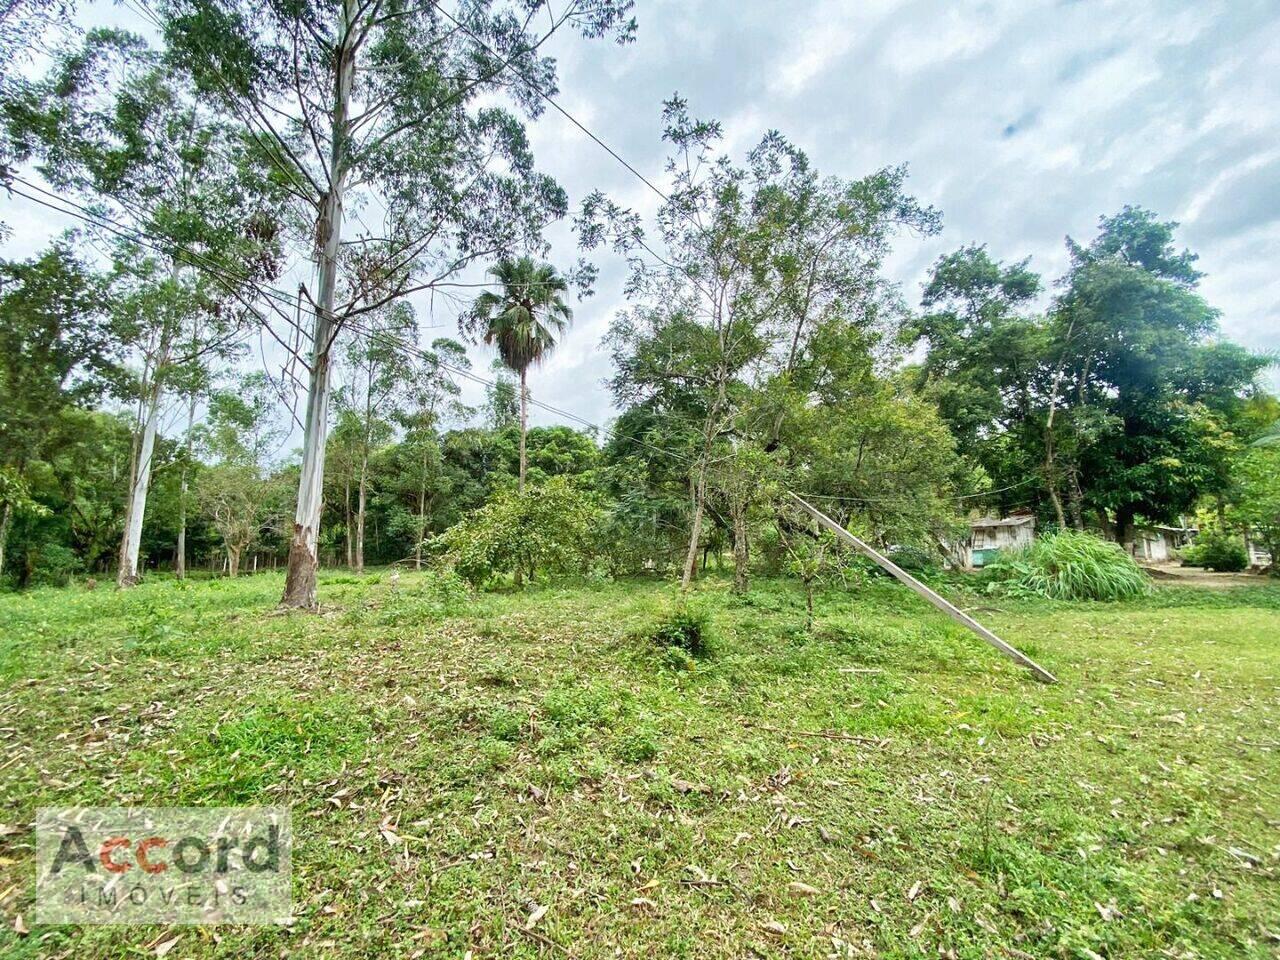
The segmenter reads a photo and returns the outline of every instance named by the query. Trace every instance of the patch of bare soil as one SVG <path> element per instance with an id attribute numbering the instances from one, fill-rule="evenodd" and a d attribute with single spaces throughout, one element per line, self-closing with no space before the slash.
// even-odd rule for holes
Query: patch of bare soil
<path id="1" fill-rule="evenodd" d="M 1262 575 L 1254 573 L 1226 573 L 1209 571 L 1202 568 L 1183 566 L 1177 563 L 1161 563 L 1159 564 L 1144 564 L 1142 568 L 1159 581 L 1174 582 L 1181 585 L 1223 589 L 1245 586 L 1257 585 L 1263 581 Z"/>

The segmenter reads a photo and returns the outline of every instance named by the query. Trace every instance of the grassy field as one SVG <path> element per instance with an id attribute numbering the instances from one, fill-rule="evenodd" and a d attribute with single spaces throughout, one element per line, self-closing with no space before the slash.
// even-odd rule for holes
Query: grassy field
<path id="1" fill-rule="evenodd" d="M 155 580 L 128 594 L 77 588 L 0 597 L 0 906 L 7 915 L 0 956 L 145 957 L 178 934 L 168 957 L 284 957 L 1273 957 L 1280 942 L 1280 590 L 1264 586 L 1221 592 L 1171 588 L 1127 605 L 1054 604 L 969 597 L 964 604 L 1062 678 L 1046 688 L 889 582 L 819 597 L 815 630 L 804 630 L 804 598 L 793 584 L 763 582 L 742 598 L 713 578 L 698 590 L 715 623 L 711 652 L 695 662 L 646 640 L 672 589 L 647 581 L 459 597 L 428 576 L 328 576 L 322 580 L 322 615 L 277 615 L 278 577 L 182 584 Z M 295 922 L 290 927 L 39 927 L 13 932 L 34 897 L 30 821 L 41 804 L 293 805 Z"/>

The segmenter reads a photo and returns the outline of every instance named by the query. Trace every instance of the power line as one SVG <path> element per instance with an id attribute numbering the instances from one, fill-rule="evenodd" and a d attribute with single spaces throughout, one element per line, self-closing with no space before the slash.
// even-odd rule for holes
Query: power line
<path id="1" fill-rule="evenodd" d="M 1029 477 L 1017 483 L 988 491 L 950 497 L 937 498 L 948 501 L 958 501 L 972 499 L 984 499 L 1006 491 L 1018 489 L 1032 483 L 1040 482 L 1038 477 Z M 838 496 L 813 493 L 798 493 L 799 496 L 845 502 L 878 503 L 905 502 L 906 498 L 873 498 Z"/>
<path id="2" fill-rule="evenodd" d="M 57 212 L 74 217 L 168 256 L 187 255 L 191 266 L 206 271 L 224 284 L 228 284 L 226 273 L 243 285 L 249 286 L 257 293 L 280 301 L 292 307 L 299 306 L 298 296 L 263 283 L 245 275 L 238 276 L 220 266 L 210 266 L 205 258 L 170 241 L 152 236 L 139 228 L 129 228 L 103 215 L 66 209 L 14 188 L 17 195 Z M 455 375 L 487 387 L 494 387 L 497 382 L 463 368 L 452 365 L 426 353 L 414 344 L 388 333 L 365 327 L 353 319 L 345 318 L 340 325 L 368 339 L 378 339 L 411 353 L 422 359 L 429 359 Z M 616 432 L 566 410 L 528 396 L 528 403 L 607 435 L 618 436 Z M 687 456 L 649 443 L 634 437 L 624 438 L 647 448 L 685 462 L 693 463 Z M 83 210 L 89 209 L 59 197 L 20 177 L 14 178 L 25 185 Z M 157 243 L 171 243 L 170 249 Z M 297 327 L 286 315 L 286 321 Z"/>
<path id="3" fill-rule="evenodd" d="M 514 57 L 509 59 L 502 69 L 509 69 L 528 85 L 539 97 L 547 102 L 665 202 L 670 202 L 670 197 L 655 185 L 604 141 L 565 109 L 549 94 L 527 75 L 511 65 Z M 435 0 L 428 0 L 436 9 L 470 38 L 494 57 L 502 56 L 482 38 L 448 12 Z"/>
<path id="4" fill-rule="evenodd" d="M 188 257 L 190 265 L 213 275 L 215 279 L 230 286 L 225 274 L 259 294 L 278 300 L 292 307 L 299 306 L 299 297 L 244 275 L 238 276 L 220 265 L 210 266 L 208 258 L 163 239 L 159 242 L 172 244 L 171 250 L 150 241 L 157 239 L 139 228 L 129 228 L 112 219 L 54 194 L 20 177 L 14 177 L 18 182 L 87 212 L 88 215 L 65 209 L 15 189 L 13 193 L 57 212 L 75 217 L 166 255 Z M 380 340 L 417 357 L 432 362 L 456 376 L 489 388 L 496 386 L 497 381 L 482 376 L 468 369 L 453 365 L 423 350 L 415 344 L 389 333 L 367 327 L 348 317 L 340 325 L 367 339 Z M 689 465 L 697 462 L 687 455 L 614 430 L 528 395 L 525 402 L 606 435 L 631 442 Z M 805 492 L 802 496 L 841 502 L 865 504 L 899 504 L 909 502 L 911 498 L 877 498 L 841 496 Z M 984 499 L 1037 482 L 1039 478 L 1029 477 L 1020 482 L 993 490 L 938 499 L 948 502 L 957 502 L 973 499 Z M 297 324 L 281 313 L 296 330 Z"/>
<path id="5" fill-rule="evenodd" d="M 523 51 L 517 51 L 479 81 L 484 82 L 507 70 L 513 72 L 539 96 L 606 152 L 630 173 L 665 202 L 670 202 L 670 197 L 571 113 L 537 83 L 514 65 L 514 61 Z M 445 18 L 493 57 L 501 59 L 501 55 L 481 37 L 433 0 L 427 0 Z M 528 402 L 596 430 L 613 433 L 572 413 L 529 397 Z M 864 503 L 904 503 L 902 498 L 843 497 L 817 494 L 806 495 L 836 501 Z M 951 501 L 984 498 L 1034 482 L 1036 478 L 1029 478 L 1023 482 L 996 490 L 947 498 Z M 435 358 L 436 362 L 456 375 L 490 387 L 495 383 L 466 370 L 454 367 Z M 386 338 L 391 335 L 362 328 L 348 317 L 343 324 L 364 335 Z M 503 285 L 480 283 L 467 284 L 436 281 L 430 287 L 447 286 L 478 288 Z M 633 441 L 665 454 L 690 462 L 687 457 L 629 437 Z M 401 349 L 411 349 L 421 357 L 423 353 L 415 347 L 399 340 Z M 211 57 L 210 68 L 221 77 L 221 71 Z M 296 303 L 291 295 L 285 294 L 286 302 Z M 159 26 L 159 20 L 152 11 L 151 20 Z M 136 0 L 149 10 L 146 0 Z M 696 227 L 702 231 L 702 225 L 691 219 Z"/>

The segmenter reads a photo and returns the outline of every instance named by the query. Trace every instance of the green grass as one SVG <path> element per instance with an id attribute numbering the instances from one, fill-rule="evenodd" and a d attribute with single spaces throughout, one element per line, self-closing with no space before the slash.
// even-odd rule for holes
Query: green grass
<path id="1" fill-rule="evenodd" d="M 1090 600 L 1109 601 L 1133 599 L 1144 595 L 1151 589 L 1147 576 L 1128 553 L 1117 544 L 1088 532 L 1065 529 L 1043 535 L 1027 546 L 1000 557 L 988 567 L 986 572 L 992 584 L 1010 595 L 1061 600 Z"/>
<path id="2" fill-rule="evenodd" d="M 804 596 L 795 584 L 760 582 L 742 598 L 713 578 L 698 589 L 714 640 L 704 657 L 677 656 L 650 638 L 673 608 L 671 587 L 648 581 L 463 597 L 433 578 L 326 575 L 320 616 L 274 613 L 282 581 L 273 575 L 186 585 L 153 581 L 129 593 L 44 590 L 0 599 L 0 820 L 18 831 L 0 835 L 0 955 L 7 957 L 151 957 L 161 927 L 37 927 L 21 938 L 11 931 L 15 913 L 30 915 L 33 887 L 31 821 L 37 806 L 59 804 L 292 805 L 295 921 L 291 927 L 184 928 L 171 957 L 714 957 L 1275 957 L 1280 925 L 1280 589 L 1267 586 L 1223 592 L 1165 588 L 1129 603 L 1082 603 L 961 595 L 961 603 L 1063 679 L 1047 688 L 890 582 L 818 596 L 814 630 L 805 631 Z M 404 840 L 393 848 L 378 831 L 388 817 Z M 523 928 L 535 904 L 549 908 L 531 932 Z"/>

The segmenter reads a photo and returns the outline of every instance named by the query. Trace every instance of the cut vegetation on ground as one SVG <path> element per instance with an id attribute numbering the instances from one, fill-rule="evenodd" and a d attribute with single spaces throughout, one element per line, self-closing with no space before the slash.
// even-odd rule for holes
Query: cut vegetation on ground
<path id="1" fill-rule="evenodd" d="M 694 611 L 674 620 L 669 586 L 639 582 L 468 597 L 431 575 L 326 577 L 322 616 L 271 614 L 282 585 L 277 576 L 197 583 L 150 582 L 129 593 L 48 590 L 0 598 L 0 803 L 5 811 L 0 851 L 4 957 L 149 957 L 176 935 L 173 957 L 746 957 L 1271 957 L 1280 943 L 1280 590 L 1264 586 L 1225 593 L 1166 587 L 1131 603 L 1102 605 L 972 597 L 965 603 L 1064 680 L 1047 688 L 895 584 L 819 594 L 811 633 L 799 585 L 763 582 L 741 598 L 716 579 L 700 585 Z M 37 927 L 29 923 L 33 887 L 31 819 L 42 804 L 290 804 L 294 815 L 294 924 L 287 928 Z"/>

